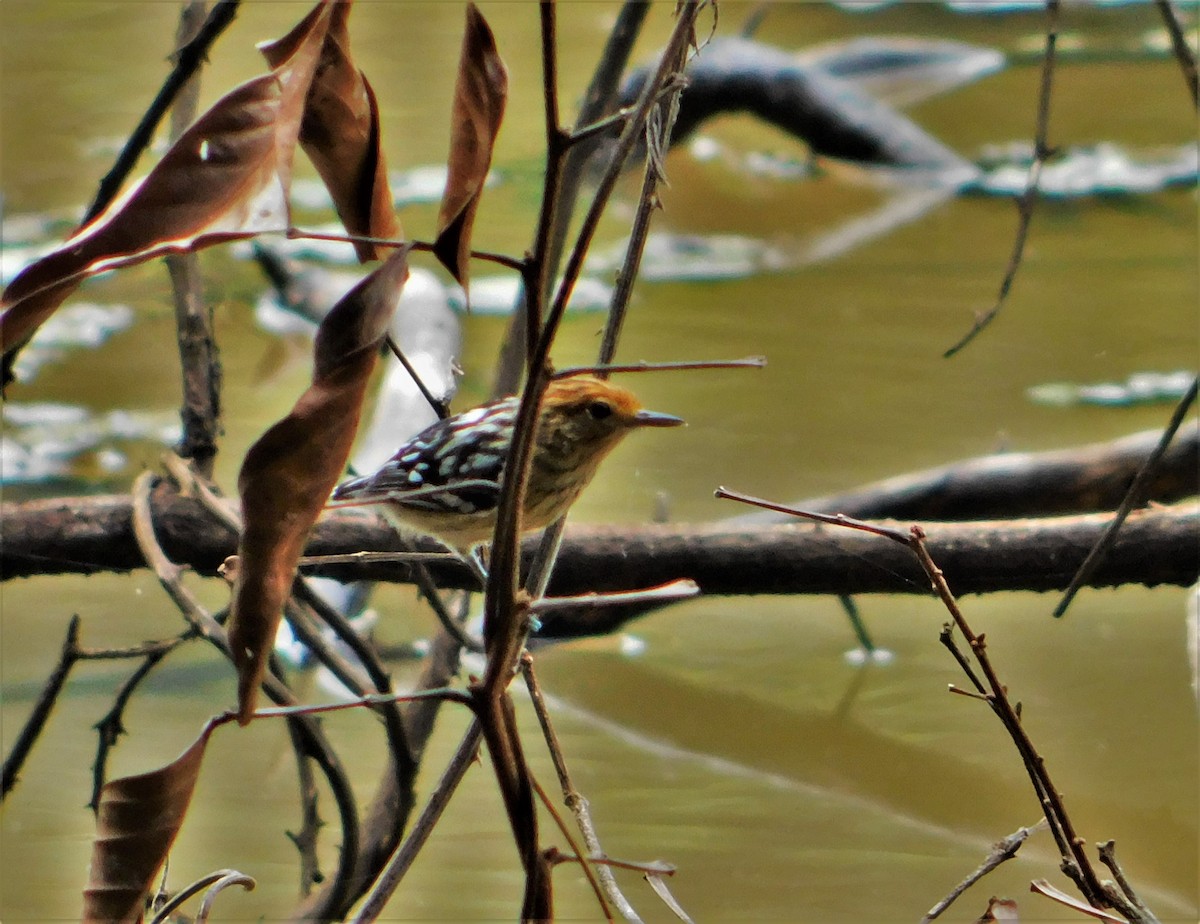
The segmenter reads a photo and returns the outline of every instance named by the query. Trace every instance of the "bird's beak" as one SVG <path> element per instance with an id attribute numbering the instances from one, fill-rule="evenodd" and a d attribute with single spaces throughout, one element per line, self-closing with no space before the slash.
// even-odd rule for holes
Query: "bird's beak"
<path id="1" fill-rule="evenodd" d="M 640 410 L 633 416 L 633 426 L 638 427 L 671 427 L 684 425 L 686 421 L 676 416 L 645 410 Z"/>

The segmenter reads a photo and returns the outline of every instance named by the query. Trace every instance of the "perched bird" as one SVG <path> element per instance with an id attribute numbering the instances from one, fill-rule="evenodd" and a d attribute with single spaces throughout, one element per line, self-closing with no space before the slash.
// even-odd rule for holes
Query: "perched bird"
<path id="1" fill-rule="evenodd" d="M 511 395 L 435 423 L 404 444 L 377 472 L 338 485 L 331 498 L 331 506 L 380 504 L 387 518 L 396 526 L 433 536 L 461 554 L 491 540 L 495 528 L 504 466 L 509 454 L 519 398 Z M 543 397 L 522 512 L 521 531 L 526 532 L 544 528 L 564 514 L 593 477 L 602 459 L 634 428 L 683 425 L 681 418 L 644 410 L 631 391 L 594 377 L 581 375 L 551 381 Z"/>

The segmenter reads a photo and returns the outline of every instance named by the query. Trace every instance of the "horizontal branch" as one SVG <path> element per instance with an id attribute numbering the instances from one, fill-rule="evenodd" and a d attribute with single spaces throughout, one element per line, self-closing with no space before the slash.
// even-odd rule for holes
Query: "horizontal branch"
<path id="1" fill-rule="evenodd" d="M 929 593 L 928 583 L 907 550 L 874 537 L 802 523 L 760 525 L 718 522 L 709 524 L 568 527 L 550 592 L 556 595 L 633 590 L 684 578 L 694 579 L 706 594 L 812 594 Z M 1064 517 L 969 523 L 925 523 L 931 553 L 942 566 L 955 593 L 1063 590 L 1112 515 L 1091 514 Z M 36 575 L 131 570 L 144 566 L 132 533 L 130 499 L 124 495 L 46 500 L 4 505 L 0 572 L 5 580 Z M 1156 506 L 1132 515 L 1090 586 L 1191 584 L 1200 572 L 1200 504 L 1191 502 L 1169 507 Z M 233 533 L 213 520 L 198 501 L 183 497 L 163 482 L 153 493 L 154 520 L 161 546 L 173 560 L 209 575 L 237 548 Z M 357 511 L 334 511 L 315 527 L 308 553 L 322 555 L 395 549 L 396 535 L 376 517 Z M 320 573 L 343 580 L 412 581 L 411 567 L 402 562 L 368 562 L 321 567 Z M 594 620 L 606 623 L 632 615 L 627 609 L 608 608 L 547 615 L 546 630 L 556 633 L 595 632 Z M 440 585 L 467 586 L 474 580 L 467 568 L 450 561 L 429 568 Z M 433 542 L 417 544 L 421 550 L 435 550 Z M 537 543 L 526 542 L 526 561 Z"/>
<path id="2" fill-rule="evenodd" d="M 828 513 L 841 513 L 859 519 L 879 519 L 958 521 L 1041 517 L 1113 510 L 1117 508 L 1146 458 L 1155 450 L 1163 431 L 1154 428 L 1111 441 L 1043 452 L 1003 452 L 956 462 L 918 472 L 899 475 L 844 493 L 787 502 L 790 507 Z M 1169 504 L 1196 495 L 1200 486 L 1200 426 L 1193 422 L 1182 427 L 1159 461 L 1147 487 L 1149 500 Z M 737 523 L 786 522 L 786 515 L 759 511 L 739 516 Z"/>

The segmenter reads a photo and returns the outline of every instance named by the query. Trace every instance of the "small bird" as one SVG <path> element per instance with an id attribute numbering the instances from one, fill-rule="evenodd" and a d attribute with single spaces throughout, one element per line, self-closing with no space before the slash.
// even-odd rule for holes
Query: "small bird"
<path id="1" fill-rule="evenodd" d="M 511 395 L 434 423 L 405 444 L 375 473 L 340 484 L 332 494 L 331 506 L 379 504 L 392 525 L 430 535 L 465 556 L 492 539 L 496 523 L 503 471 L 509 452 L 520 398 Z M 542 399 L 521 519 L 522 533 L 544 528 L 563 515 L 591 480 L 603 458 L 632 430 L 643 427 L 672 427 L 685 423 L 678 417 L 645 410 L 629 390 L 594 377 L 581 375 L 551 381 Z"/>

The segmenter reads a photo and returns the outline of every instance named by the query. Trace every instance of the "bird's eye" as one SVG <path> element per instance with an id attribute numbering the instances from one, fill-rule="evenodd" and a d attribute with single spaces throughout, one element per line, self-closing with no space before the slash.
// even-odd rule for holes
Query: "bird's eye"
<path id="1" fill-rule="evenodd" d="M 613 412 L 612 406 L 606 402 L 602 401 L 594 401 L 587 406 L 587 413 L 595 420 L 602 420 L 609 417 Z"/>

